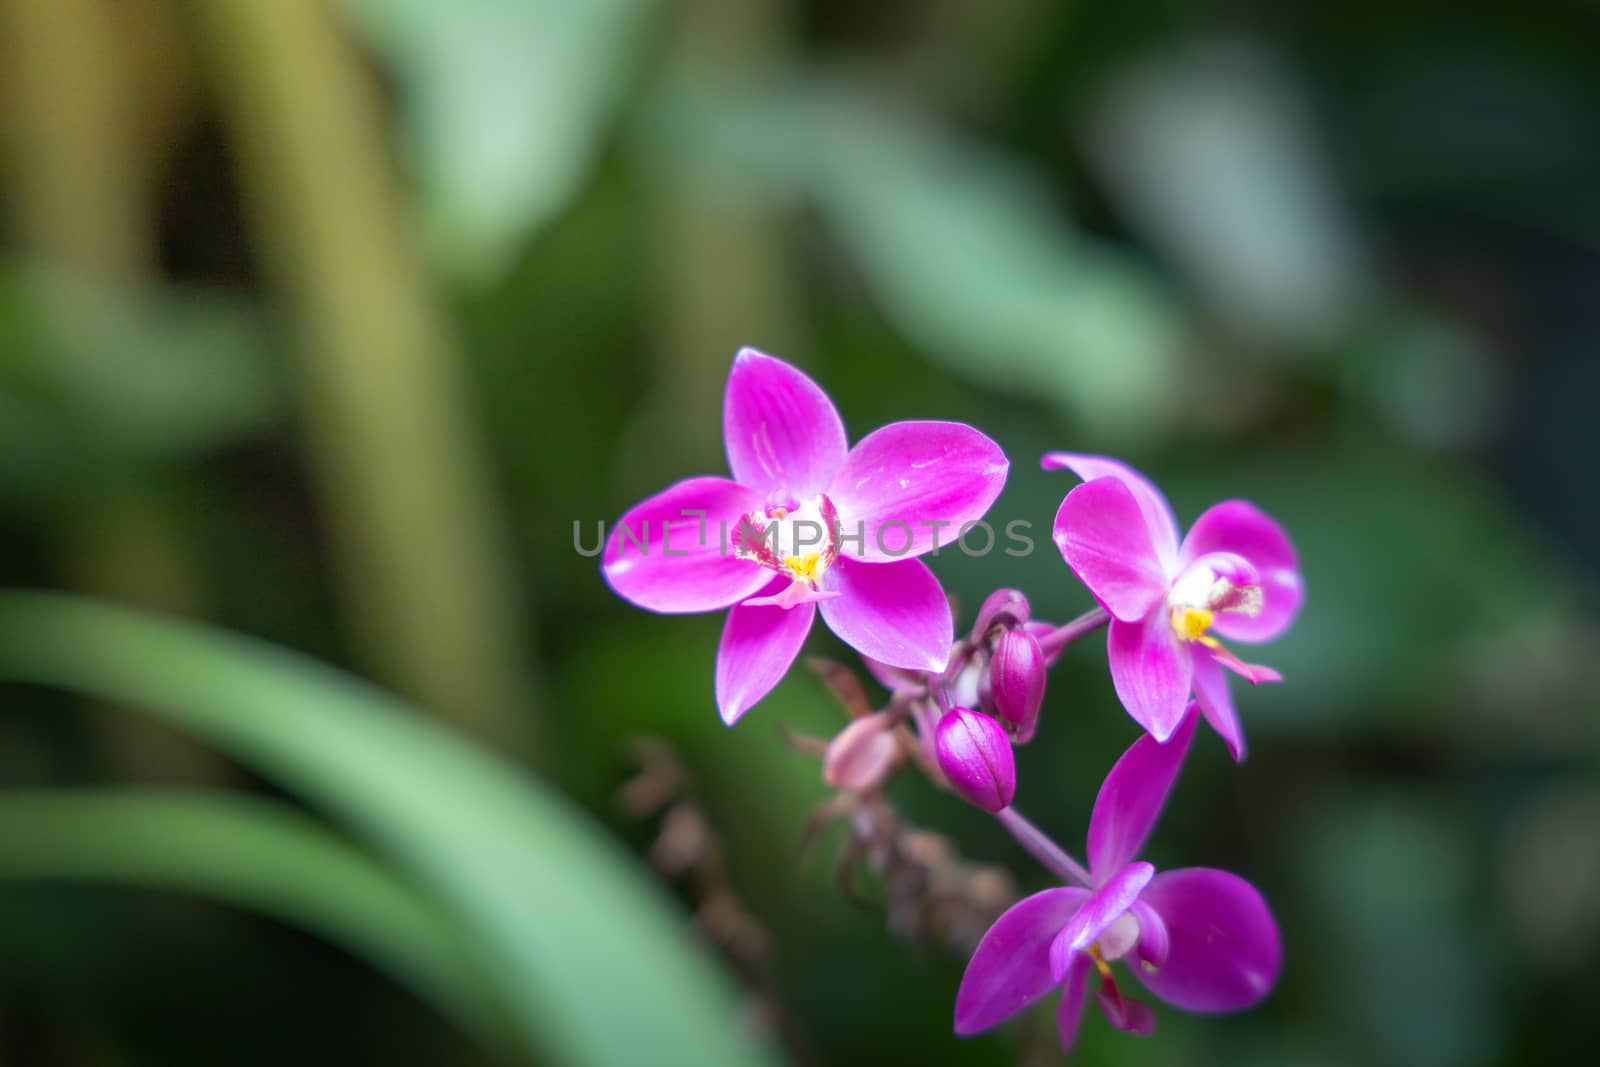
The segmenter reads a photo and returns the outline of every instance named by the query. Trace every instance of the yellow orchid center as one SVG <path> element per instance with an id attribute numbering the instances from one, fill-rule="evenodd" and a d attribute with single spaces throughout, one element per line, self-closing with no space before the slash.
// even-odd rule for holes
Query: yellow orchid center
<path id="1" fill-rule="evenodd" d="M 1207 608 L 1186 605 L 1173 608 L 1170 615 L 1170 621 L 1174 631 L 1181 639 L 1189 641 L 1203 641 L 1214 619 L 1215 612 Z"/>
<path id="2" fill-rule="evenodd" d="M 799 556 L 785 556 L 783 562 L 790 574 L 796 578 L 804 580 L 815 585 L 820 577 L 820 570 L 821 552 L 812 552 Z"/>
<path id="3" fill-rule="evenodd" d="M 814 497 L 798 501 L 788 498 L 772 501 L 763 510 L 750 512 L 742 518 L 735 533 L 734 550 L 737 557 L 756 562 L 791 580 L 795 588 L 809 587 L 820 591 L 823 577 L 839 555 L 840 538 L 837 514 L 827 496 L 819 494 Z"/>

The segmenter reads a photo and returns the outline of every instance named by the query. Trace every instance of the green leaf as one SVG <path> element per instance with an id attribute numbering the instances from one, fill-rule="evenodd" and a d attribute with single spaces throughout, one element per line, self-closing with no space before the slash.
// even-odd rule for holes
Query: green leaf
<path id="1" fill-rule="evenodd" d="M 423 193 L 422 214 L 434 245 L 448 266 L 470 277 L 502 271 L 519 243 L 570 200 L 592 166 L 608 122 L 622 97 L 651 0 L 466 0 L 446 4 L 428 0 L 342 0 L 355 26 L 393 69 L 401 83 L 402 134 Z"/>
<path id="2" fill-rule="evenodd" d="M 274 366 L 271 331 L 265 318 L 249 303 L 224 292 L 192 286 L 162 285 L 131 292 L 101 285 L 81 276 L 15 268 L 0 261 L 0 488 L 47 493 L 138 464 L 185 457 L 231 444 L 268 428 L 282 412 L 283 389 Z"/>
<path id="3" fill-rule="evenodd" d="M 1186 326 L 1174 295 L 1149 271 L 1116 247 L 1077 230 L 1033 176 L 1001 150 L 899 114 L 889 114 L 863 93 L 820 76 L 799 76 L 760 92 L 730 90 L 684 74 L 661 92 L 639 140 L 652 172 L 663 166 L 681 167 L 695 183 L 734 195 L 809 199 L 827 219 L 837 240 L 856 260 L 867 288 L 893 326 L 925 353 L 983 385 L 1050 401 L 1101 434 L 1125 437 L 1151 433 L 1174 411 L 1177 358 Z"/>
<path id="4" fill-rule="evenodd" d="M 685 919 L 667 904 L 626 853 L 568 801 L 495 756 L 364 683 L 299 656 L 251 640 L 62 595 L 10 591 L 0 595 L 0 679 L 46 684 L 147 708 L 170 723 L 196 734 L 334 813 L 378 844 L 470 930 L 521 1036 L 552 1062 L 609 1067 L 621 1063 L 720 1065 L 775 1063 L 775 1055 L 742 1033 L 734 993 L 708 958 L 693 946 Z"/>
<path id="5" fill-rule="evenodd" d="M 510 1041 L 504 1020 L 492 1014 L 497 997 L 457 927 L 433 902 L 347 841 L 285 805 L 237 796 L 175 793 L 121 788 L 89 791 L 14 791 L 0 796 L 0 881 L 85 880 L 193 893 L 264 914 L 311 931 L 365 959 L 403 983 L 494 1047 Z"/>

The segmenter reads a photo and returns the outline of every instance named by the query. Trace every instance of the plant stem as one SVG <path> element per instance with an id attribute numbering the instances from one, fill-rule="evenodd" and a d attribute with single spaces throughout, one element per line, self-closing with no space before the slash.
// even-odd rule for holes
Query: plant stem
<path id="1" fill-rule="evenodd" d="M 150 187 L 139 161 L 137 87 L 129 76 L 116 5 L 98 0 L 16 0 L 0 7 L 0 60 L 4 61 L 8 138 L 12 158 L 6 175 L 15 201 L 10 219 L 22 248 L 51 268 L 68 271 L 95 283 L 116 285 L 142 282 L 153 257 L 153 225 L 148 203 Z"/>
<path id="2" fill-rule="evenodd" d="M 1040 639 L 1039 644 L 1046 657 L 1054 656 L 1074 641 L 1108 624 L 1111 620 L 1110 614 L 1104 608 L 1096 607 L 1052 631 Z"/>
<path id="3" fill-rule="evenodd" d="M 995 814 L 997 819 L 1016 840 L 1044 867 L 1063 880 L 1089 888 L 1093 888 L 1093 881 L 1088 870 L 1057 844 L 1051 838 L 1012 807 L 1008 807 Z"/>
<path id="4" fill-rule="evenodd" d="M 92 336 L 110 307 L 132 307 L 155 294 L 154 168 L 140 146 L 152 123 L 148 78 L 139 77 L 132 38 L 156 38 L 170 13 L 150 5 L 111 0 L 12 0 L 0 6 L 0 96 L 5 98 L 8 151 L 0 163 L 10 196 L 4 204 L 22 264 L 35 269 L 22 276 L 41 331 L 40 351 L 62 361 Z M 208 597 L 190 558 L 186 529 L 162 489 L 166 475 L 156 465 L 115 454 L 109 448 L 93 460 L 98 475 L 63 485 L 64 519 L 55 529 L 56 547 L 67 584 L 98 596 L 177 614 L 202 615 Z M 123 715 L 95 717 L 92 738 L 117 776 L 154 774 L 164 780 L 214 784 L 230 773 L 215 754 L 176 734 L 153 732 Z M 137 373 L 113 338 L 110 345 L 95 344 L 96 359 L 107 375 Z"/>
<path id="5" fill-rule="evenodd" d="M 675 163 L 654 174 L 650 239 L 661 317 L 654 334 L 662 365 L 639 433 L 628 442 L 629 457 L 640 476 L 668 455 L 677 464 L 693 457 L 717 465 L 722 461 L 721 398 L 733 354 L 744 344 L 799 359 L 809 348 L 789 224 L 770 198 L 736 192 L 722 176 Z M 756 91 L 785 59 L 785 47 L 792 38 L 793 5 L 780 0 L 695 0 L 680 6 L 664 45 L 667 85 L 702 81 L 714 74 L 719 88 L 733 95 Z M 657 468 L 647 483 L 675 473 Z"/>
<path id="6" fill-rule="evenodd" d="M 246 195 L 245 202 L 270 275 L 299 331 L 305 416 L 313 467 L 332 525 L 338 577 L 360 654 L 379 678 L 486 739 L 526 755 L 532 707 L 525 676 L 528 641 L 505 561 L 490 487 L 465 402 L 458 347 L 428 282 L 415 235 L 409 231 L 383 132 L 387 123 L 377 87 L 341 33 L 330 4 L 309 0 L 213 0 L 191 6 Z"/>

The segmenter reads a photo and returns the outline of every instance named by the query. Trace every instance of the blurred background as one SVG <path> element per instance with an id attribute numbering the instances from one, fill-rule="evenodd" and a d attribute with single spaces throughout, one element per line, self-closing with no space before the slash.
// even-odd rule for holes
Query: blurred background
<path id="1" fill-rule="evenodd" d="M 992 519 L 1032 521 L 1041 549 L 1026 559 L 944 552 L 932 565 L 966 613 L 998 584 L 1024 588 L 1038 616 L 1064 620 L 1092 605 L 1047 543 L 1048 524 L 1071 479 L 1036 470 L 1044 450 L 1116 453 L 1152 474 L 1187 523 L 1218 498 L 1248 497 L 1284 522 L 1302 554 L 1309 601 L 1294 631 L 1262 654 L 1289 682 L 1238 694 L 1252 752 L 1241 768 L 1203 734 L 1148 858 L 1235 869 L 1264 889 L 1284 930 L 1287 969 L 1269 1002 L 1244 1017 L 1195 1018 L 1162 1008 L 1148 1041 L 1087 1022 L 1075 1063 L 1465 1065 L 1570 1061 L 1600 1036 L 1600 843 L 1595 396 L 1600 389 L 1600 85 L 1591 5 L 1054 3 L 1044 0 L 0 0 L 0 578 L 91 599 L 0 597 L 0 1062 L 23 1065 L 622 1062 L 629 1031 L 657 1062 L 1055 1063 L 1051 1010 L 969 1042 L 949 1033 L 961 953 L 885 929 L 890 887 L 867 871 L 840 891 L 838 827 L 801 842 L 825 786 L 779 729 L 828 737 L 845 721 L 822 682 L 800 669 L 733 731 L 719 724 L 710 689 L 720 617 L 650 617 L 611 596 L 592 557 L 596 526 L 678 477 L 721 472 L 721 387 L 735 349 L 750 343 L 805 367 L 833 394 L 853 438 L 901 417 L 963 419 L 998 439 L 1014 465 Z M 1091 638 L 1053 671 L 1038 741 L 1019 753 L 1019 808 L 1077 848 L 1099 779 L 1134 736 Z M 931 849 L 1008 869 L 1023 892 L 1048 881 L 982 814 L 909 779 L 890 798 Z M 110 603 L 236 631 L 370 678 L 406 707 L 332 680 L 309 661 L 98 607 Z M 845 658 L 820 627 L 809 650 Z"/>

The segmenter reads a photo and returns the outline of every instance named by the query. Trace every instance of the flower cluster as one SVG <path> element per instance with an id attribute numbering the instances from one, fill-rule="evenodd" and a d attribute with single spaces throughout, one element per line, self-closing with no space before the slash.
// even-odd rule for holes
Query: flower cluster
<path id="1" fill-rule="evenodd" d="M 728 610 L 715 668 L 716 703 L 725 723 L 736 722 L 786 675 L 818 614 L 891 695 L 882 710 L 847 701 L 851 722 L 820 750 L 824 780 L 846 798 L 879 796 L 889 777 L 908 766 L 988 812 L 1061 882 L 1006 909 L 978 944 L 955 999 L 955 1031 L 966 1035 L 989 1028 L 1060 987 L 1058 1029 L 1063 1051 L 1074 1044 L 1091 979 L 1099 978 L 1096 1001 L 1113 1027 L 1148 1035 L 1156 1022 L 1151 1009 L 1119 988 L 1112 965 L 1121 961 L 1150 994 L 1193 1012 L 1230 1012 L 1253 1006 L 1273 988 L 1282 962 L 1278 929 L 1260 893 L 1237 875 L 1204 867 L 1158 871 L 1138 857 L 1168 800 L 1201 718 L 1219 734 L 1235 760 L 1243 760 L 1246 744 L 1224 669 L 1255 683 L 1282 681 L 1276 671 L 1244 662 L 1223 644 L 1267 642 L 1285 631 L 1300 610 L 1303 588 L 1294 549 L 1279 525 L 1247 501 L 1226 501 L 1204 512 L 1183 538 L 1165 497 L 1140 473 L 1110 457 L 1047 453 L 1041 464 L 1079 477 L 1056 514 L 1051 539 L 1099 607 L 1061 626 L 1033 618 L 1024 593 L 1002 588 L 985 599 L 969 632 L 957 638 L 948 599 L 920 556 L 959 538 L 986 514 L 1004 486 L 1009 462 L 995 442 L 971 427 L 950 422 L 901 422 L 880 428 L 850 447 L 839 414 L 815 382 L 782 361 L 746 348 L 734 360 L 725 395 L 724 431 L 731 476 L 682 480 L 625 513 L 606 542 L 602 572 L 618 595 L 663 614 Z M 1016 747 L 1029 743 L 1039 727 L 1048 672 L 1070 644 L 1104 626 L 1114 691 L 1142 733 L 1105 777 L 1090 817 L 1085 867 L 1016 811 Z"/>

